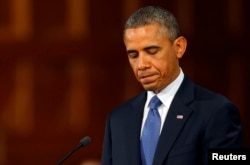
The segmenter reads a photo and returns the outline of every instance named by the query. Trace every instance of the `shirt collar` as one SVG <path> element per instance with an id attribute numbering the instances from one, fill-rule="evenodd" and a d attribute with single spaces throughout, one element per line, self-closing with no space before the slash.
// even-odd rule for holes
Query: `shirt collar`
<path id="1" fill-rule="evenodd" d="M 168 98 L 172 98 L 174 97 L 182 82 L 184 78 L 184 74 L 181 68 L 180 69 L 180 73 L 177 78 L 173 81 L 159 93 L 157 95 L 158 97 L 162 102 L 164 104 Z M 151 99 L 155 94 L 155 93 L 151 91 L 147 91 L 147 101 L 146 105 L 148 105 L 150 100 L 151 100 Z"/>

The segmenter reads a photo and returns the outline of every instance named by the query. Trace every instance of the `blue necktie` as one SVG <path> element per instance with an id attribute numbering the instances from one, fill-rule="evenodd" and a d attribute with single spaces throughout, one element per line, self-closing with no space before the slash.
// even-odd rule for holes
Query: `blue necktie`
<path id="1" fill-rule="evenodd" d="M 158 110 L 158 108 L 162 103 L 156 95 L 151 99 L 151 100 L 149 104 L 149 110 L 147 118 L 145 122 L 144 127 L 142 132 L 141 141 L 141 153 L 142 165 L 152 165 L 156 147 L 157 145 L 160 133 L 161 123 L 161 119 Z"/>

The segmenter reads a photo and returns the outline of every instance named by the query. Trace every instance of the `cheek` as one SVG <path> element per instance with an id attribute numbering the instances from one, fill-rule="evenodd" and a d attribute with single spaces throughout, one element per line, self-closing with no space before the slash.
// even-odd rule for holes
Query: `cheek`
<path id="1" fill-rule="evenodd" d="M 137 79 L 138 75 L 137 77 L 138 70 L 135 63 L 130 62 L 130 67 L 131 65 L 132 70 L 136 77 Z"/>
<path id="2" fill-rule="evenodd" d="M 160 62 L 154 65 L 156 66 L 154 67 L 155 69 L 158 73 L 160 77 L 160 79 L 165 79 L 167 76 L 170 69 L 168 63 L 166 62 Z"/>
<path id="3" fill-rule="evenodd" d="M 153 68 L 161 74 L 164 72 L 165 72 L 165 71 L 167 68 L 167 63 L 162 60 L 164 59 L 156 61 L 155 61 L 153 65 L 154 67 Z"/>

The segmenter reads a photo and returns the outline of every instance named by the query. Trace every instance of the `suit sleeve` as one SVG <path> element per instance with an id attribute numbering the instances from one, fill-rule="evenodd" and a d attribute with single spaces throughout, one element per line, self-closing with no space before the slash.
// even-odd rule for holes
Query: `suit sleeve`
<path id="1" fill-rule="evenodd" d="M 204 156 L 205 160 L 203 161 L 207 162 L 208 160 L 208 149 L 215 148 L 239 148 L 243 146 L 242 137 L 242 129 L 240 119 L 240 115 L 238 110 L 232 103 L 228 102 L 217 108 L 217 109 L 211 116 L 206 127 L 205 132 L 204 142 L 203 143 L 205 147 Z"/>
<path id="2" fill-rule="evenodd" d="M 112 165 L 112 148 L 111 137 L 110 122 L 110 113 L 107 118 L 105 131 L 104 138 L 103 146 L 102 157 L 102 161 L 101 159 L 102 165 Z"/>

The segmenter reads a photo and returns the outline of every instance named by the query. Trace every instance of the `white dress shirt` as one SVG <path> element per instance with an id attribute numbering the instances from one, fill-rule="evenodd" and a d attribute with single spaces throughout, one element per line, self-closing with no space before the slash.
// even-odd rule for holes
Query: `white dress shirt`
<path id="1" fill-rule="evenodd" d="M 174 97 L 182 82 L 184 78 L 184 74 L 182 70 L 183 69 L 180 69 L 180 73 L 176 79 L 166 87 L 159 93 L 157 95 L 159 99 L 160 99 L 162 103 L 158 108 L 159 113 L 161 118 L 161 126 L 160 133 L 161 131 L 163 126 L 170 106 Z M 149 110 L 149 103 L 151 99 L 155 94 L 155 93 L 151 91 L 147 91 L 147 99 L 145 104 L 143 118 L 142 123 L 141 132 L 141 134 L 143 129 Z"/>

